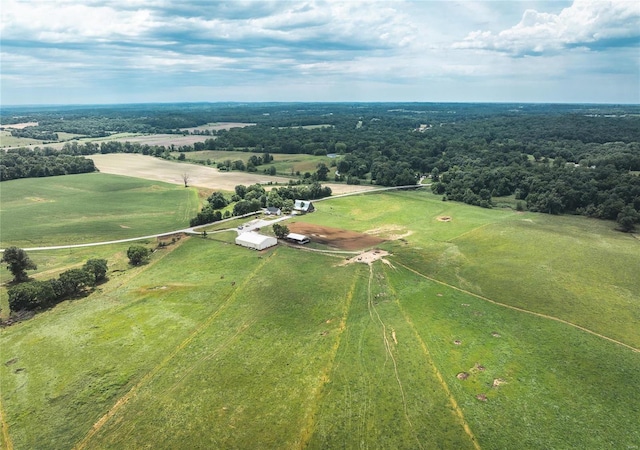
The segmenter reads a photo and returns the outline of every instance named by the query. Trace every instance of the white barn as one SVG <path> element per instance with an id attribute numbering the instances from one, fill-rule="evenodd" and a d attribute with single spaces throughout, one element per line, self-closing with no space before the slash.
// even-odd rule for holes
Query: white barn
<path id="1" fill-rule="evenodd" d="M 257 250 L 261 250 L 277 245 L 277 239 L 274 237 L 264 235 L 254 232 L 245 232 L 247 233 L 242 233 L 236 237 L 235 242 L 238 245 L 249 248 Z"/>
<path id="2" fill-rule="evenodd" d="M 310 242 L 310 239 L 305 235 L 294 233 L 289 233 L 286 237 L 286 239 L 292 242 L 302 245 Z"/>

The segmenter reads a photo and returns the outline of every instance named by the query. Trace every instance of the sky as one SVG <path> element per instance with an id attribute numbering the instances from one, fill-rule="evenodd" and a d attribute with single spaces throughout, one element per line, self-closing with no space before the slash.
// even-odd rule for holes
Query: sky
<path id="1" fill-rule="evenodd" d="M 300 1 L 89 0 L 0 0 L 0 105 L 53 104 L 93 104 L 179 102 L 270 102 L 274 101 L 363 102 L 513 102 L 576 103 L 640 103 L 640 1 L 617 0 L 529 1 L 342 1 L 324 0 Z"/>

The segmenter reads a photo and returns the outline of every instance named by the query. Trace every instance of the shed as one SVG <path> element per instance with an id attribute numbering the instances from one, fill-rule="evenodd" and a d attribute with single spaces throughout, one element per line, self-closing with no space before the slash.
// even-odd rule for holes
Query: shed
<path id="1" fill-rule="evenodd" d="M 235 242 L 238 245 L 249 248 L 257 250 L 261 250 L 277 245 L 277 239 L 274 237 L 264 235 L 254 232 L 248 232 L 240 234 L 236 237 Z"/>
<path id="2" fill-rule="evenodd" d="M 314 206 L 311 201 L 303 200 L 295 200 L 293 210 L 299 213 L 309 213 L 314 211 L 315 210 Z"/>
<path id="3" fill-rule="evenodd" d="M 299 244 L 305 244 L 310 242 L 310 239 L 305 235 L 294 233 L 289 233 L 286 237 L 286 239 L 292 242 Z"/>

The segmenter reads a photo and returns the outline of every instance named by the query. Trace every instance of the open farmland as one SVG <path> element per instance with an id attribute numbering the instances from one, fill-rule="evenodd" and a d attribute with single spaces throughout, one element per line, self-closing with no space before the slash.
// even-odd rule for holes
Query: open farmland
<path id="1" fill-rule="evenodd" d="M 12 245 L 27 247 L 93 242 L 142 236 L 170 231 L 187 227 L 190 219 L 197 212 L 199 205 L 198 195 L 195 189 L 187 189 L 170 184 L 98 173 L 38 179 L 34 178 L 6 181 L 2 183 L 2 213 L 0 217 L 2 249 Z"/>
<path id="2" fill-rule="evenodd" d="M 138 154 L 119 154 L 91 155 L 90 157 L 101 172 L 161 181 L 177 184 L 183 184 L 182 174 L 189 174 L 190 185 L 219 190 L 233 191 L 236 185 L 267 184 L 288 184 L 289 178 L 237 171 L 226 172 L 210 167 L 166 160 Z M 372 189 L 372 186 L 363 186 L 332 183 L 322 183 L 325 185 L 330 186 L 334 194 L 362 191 Z"/>
<path id="3" fill-rule="evenodd" d="M 448 202 L 421 191 L 361 195 L 318 202 L 316 212 L 296 219 L 296 226 L 330 238 L 341 229 L 377 238 L 378 248 L 392 253 L 374 264 L 343 264 L 351 255 L 301 251 L 283 246 L 257 253 L 227 243 L 234 237 L 188 238 L 155 253 L 147 266 L 127 268 L 122 245 L 102 249 L 100 255 L 113 261 L 108 282 L 86 298 L 64 303 L 27 321 L 2 330 L 0 384 L 7 434 L 15 448 L 179 448 L 187 441 L 192 448 L 323 448 L 350 447 L 427 448 L 633 448 L 640 440 L 640 386 L 635 375 L 640 372 L 640 330 L 640 288 L 635 269 L 640 265 L 639 241 L 632 236 L 612 231 L 606 222 L 500 210 L 489 210 Z M 40 280 L 86 257 L 89 248 L 32 254 L 42 271 L 34 276 Z"/>
<path id="4" fill-rule="evenodd" d="M 12 137 L 10 131 L 0 131 L 0 146 L 4 148 L 15 148 L 22 147 L 31 148 L 45 145 L 54 149 L 62 149 L 66 141 L 73 139 L 80 143 L 90 142 L 97 143 L 113 141 L 122 142 L 138 143 L 142 145 L 159 146 L 174 146 L 191 145 L 197 142 L 202 142 L 213 137 L 209 135 L 199 134 L 167 134 L 115 133 L 108 136 L 100 137 L 82 137 L 76 134 L 58 132 L 59 142 L 46 142 L 34 139 Z M 226 130 L 239 127 L 249 126 L 255 124 L 237 123 L 233 123 L 229 122 L 204 125 L 200 127 L 190 128 L 183 130 L 187 132 L 198 130 L 200 131 L 209 130 Z M 5 128 L 16 128 L 20 129 L 34 124 L 17 124 L 5 126 Z"/>
<path id="5" fill-rule="evenodd" d="M 260 171 L 264 168 L 275 167 L 278 174 L 285 175 L 291 175 L 297 172 L 303 173 L 308 172 L 312 173 L 316 171 L 318 164 L 323 163 L 329 168 L 333 159 L 326 156 L 319 156 L 303 154 L 292 154 L 270 153 L 273 158 L 273 162 L 267 165 L 259 166 L 258 169 Z M 190 152 L 185 154 L 187 160 L 202 161 L 210 160 L 215 162 L 219 162 L 227 160 L 241 160 L 246 161 L 250 156 L 254 155 L 261 157 L 264 153 L 236 151 L 208 150 L 202 151 Z M 330 168 L 331 172 L 328 177 L 332 179 L 335 168 Z M 177 156 L 179 153 L 173 153 L 172 156 Z"/>

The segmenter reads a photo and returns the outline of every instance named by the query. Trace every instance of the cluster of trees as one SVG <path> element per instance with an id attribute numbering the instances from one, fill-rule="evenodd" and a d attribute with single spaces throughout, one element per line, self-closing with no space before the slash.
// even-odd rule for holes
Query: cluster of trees
<path id="1" fill-rule="evenodd" d="M 29 281 L 26 271 L 38 268 L 24 250 L 16 247 L 9 247 L 5 251 L 0 261 L 7 263 L 7 267 L 13 275 L 15 284 L 8 289 L 8 300 L 11 311 L 32 310 L 41 309 L 50 307 L 66 299 L 81 296 L 88 290 L 106 279 L 108 264 L 106 259 L 89 259 L 82 268 L 70 269 L 60 274 L 57 279 L 53 279 L 42 281 Z"/>
<path id="2" fill-rule="evenodd" d="M 296 199 L 305 200 L 312 200 L 330 196 L 332 192 L 331 187 L 323 186 L 319 183 L 314 182 L 310 184 L 294 184 L 272 189 L 268 194 L 262 185 L 256 184 L 248 186 L 242 185 L 236 185 L 234 194 L 228 199 L 220 192 L 214 192 L 207 199 L 207 203 L 202 209 L 190 222 L 191 227 L 214 222 L 234 216 L 239 216 L 260 210 L 265 207 L 277 207 L 287 212 L 292 210 Z M 226 210 L 223 214 L 222 210 L 232 203 L 234 203 L 232 211 Z"/>
<path id="3" fill-rule="evenodd" d="M 78 156 L 73 156 L 62 154 L 50 149 L 38 149 L 34 150 L 26 149 L 11 149 L 4 152 L 0 152 L 0 181 L 4 181 L 21 178 L 42 177 L 93 172 L 97 170 L 94 164 L 93 160 Z"/>
<path id="4" fill-rule="evenodd" d="M 39 130 L 35 127 L 26 127 L 22 129 L 11 129 L 11 135 L 15 137 L 28 138 L 39 140 L 48 141 L 58 141 L 58 134 L 54 132 L 50 131 L 43 130 Z"/>
<path id="5" fill-rule="evenodd" d="M 492 207 L 492 197 L 512 195 L 518 200 L 522 200 L 528 210 L 553 214 L 579 214 L 602 219 L 617 220 L 622 231 L 632 231 L 640 219 L 640 177 L 618 169 L 613 165 L 584 167 L 566 163 L 563 159 L 559 158 L 552 163 L 531 161 L 523 158 L 519 163 L 512 162 L 508 167 L 497 165 L 495 167 L 467 164 L 461 167 L 455 166 L 440 176 L 437 167 L 432 174 L 432 192 L 444 195 L 445 199 L 459 201 L 484 207 Z"/>

